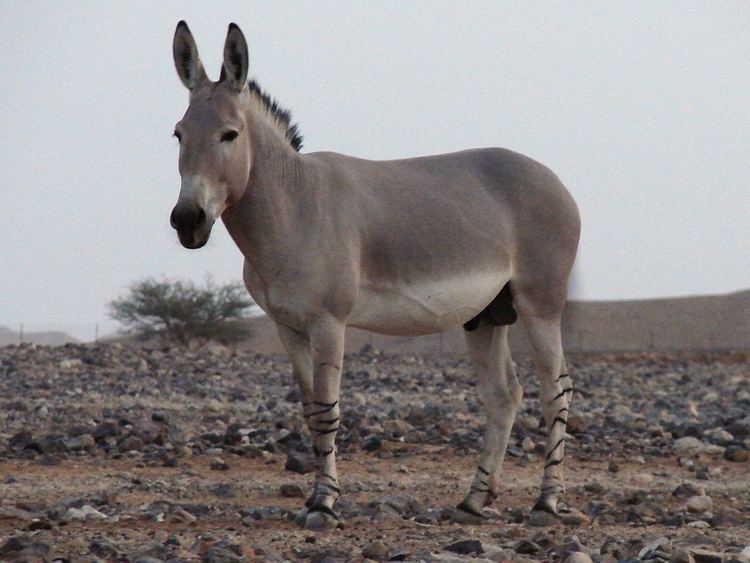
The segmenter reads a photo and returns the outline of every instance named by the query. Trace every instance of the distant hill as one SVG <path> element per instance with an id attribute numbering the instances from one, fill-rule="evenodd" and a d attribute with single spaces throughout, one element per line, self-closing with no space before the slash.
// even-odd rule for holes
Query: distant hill
<path id="1" fill-rule="evenodd" d="M 656 351 L 654 352 L 750 350 L 750 290 L 723 295 L 615 301 L 570 301 L 563 318 L 563 337 L 565 350 L 571 353 Z M 416 353 L 465 352 L 464 332 L 461 328 L 442 334 L 418 337 L 397 337 L 377 334 L 352 328 L 347 330 L 346 351 L 357 351 L 366 345 L 388 352 Z M 239 322 L 250 325 L 252 336 L 239 346 L 262 353 L 283 353 L 282 348 L 272 321 L 262 314 Z M 69 334 L 58 331 L 24 333 L 24 341 L 47 345 L 59 345 L 78 340 Z M 528 355 L 530 349 L 520 322 L 511 327 L 510 334 L 512 352 L 516 358 Z M 19 343 L 19 335 L 17 331 L 0 326 L 0 346 Z"/>
<path id="2" fill-rule="evenodd" d="M 750 290 L 724 295 L 622 301 L 570 301 L 563 320 L 563 338 L 566 352 L 693 351 L 718 350 L 750 350 Z M 422 353 L 439 352 L 463 352 L 465 348 L 462 328 L 442 334 L 418 337 L 397 337 L 375 334 L 356 329 L 347 329 L 347 351 L 356 351 L 366 344 L 385 351 Z M 244 346 L 262 353 L 279 353 L 283 351 L 272 322 L 265 315 L 244 321 L 252 325 L 253 335 Z M 526 355 L 530 349 L 520 322 L 510 330 L 512 352 L 517 356 Z"/>
<path id="3" fill-rule="evenodd" d="M 42 345 L 47 345 L 56 346 L 71 342 L 78 342 L 78 339 L 62 331 L 43 331 L 41 332 L 24 332 L 23 337 L 24 342 Z M 12 344 L 18 344 L 20 340 L 19 330 L 13 330 L 0 326 L 0 346 L 4 346 Z"/>

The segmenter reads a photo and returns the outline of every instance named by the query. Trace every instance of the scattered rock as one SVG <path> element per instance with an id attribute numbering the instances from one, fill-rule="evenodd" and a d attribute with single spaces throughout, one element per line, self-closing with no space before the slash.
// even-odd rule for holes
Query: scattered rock
<path id="1" fill-rule="evenodd" d="M 581 552 L 572 552 L 565 561 L 567 563 L 593 563 L 592 559 L 588 554 Z"/>
<path id="2" fill-rule="evenodd" d="M 10 536 L 0 547 L 0 561 L 14 561 L 36 563 L 47 562 L 50 549 L 49 545 L 41 541 L 36 540 L 24 535 Z"/>
<path id="3" fill-rule="evenodd" d="M 217 471 L 226 471 L 230 469 L 229 464 L 224 461 L 224 460 L 220 458 L 215 458 L 210 464 L 210 469 Z"/>
<path id="4" fill-rule="evenodd" d="M 591 523 L 590 522 L 590 518 L 579 510 L 571 508 L 561 509 L 558 516 L 560 520 L 564 525 L 571 526 L 579 526 Z"/>
<path id="5" fill-rule="evenodd" d="M 187 511 L 183 509 L 178 507 L 171 512 L 168 518 L 169 522 L 176 523 L 191 523 L 197 520 L 196 516 Z"/>
<path id="6" fill-rule="evenodd" d="M 118 450 L 124 453 L 130 451 L 142 451 L 144 447 L 144 444 L 142 439 L 136 436 L 128 436 L 121 441 L 118 445 Z"/>
<path id="7" fill-rule="evenodd" d="M 103 559 L 115 559 L 123 557 L 123 552 L 115 542 L 110 538 L 106 536 L 98 536 L 89 542 L 89 551 L 93 554 Z"/>
<path id="8" fill-rule="evenodd" d="M 669 563 L 695 563 L 695 560 L 691 554 L 689 550 L 683 549 L 678 549 L 673 552 L 669 559 Z"/>
<path id="9" fill-rule="evenodd" d="M 724 553 L 698 548 L 690 548 L 690 553 L 696 563 L 723 563 L 725 560 L 725 555 L 729 555 Z"/>
<path id="10" fill-rule="evenodd" d="M 461 540 L 444 547 L 444 550 L 463 555 L 476 554 L 481 554 L 485 552 L 480 541 L 478 540 Z"/>
<path id="11" fill-rule="evenodd" d="M 654 479 L 653 475 L 646 473 L 636 473 L 633 477 L 633 481 L 637 484 L 641 486 L 647 486 L 653 483 Z"/>
<path id="12" fill-rule="evenodd" d="M 280 488 L 280 494 L 282 497 L 295 498 L 305 498 L 305 492 L 302 487 L 296 484 L 282 484 Z"/>
<path id="13" fill-rule="evenodd" d="M 534 542 L 530 540 L 526 539 L 522 539 L 513 548 L 516 553 L 528 555 L 532 555 L 537 553 L 541 551 L 541 546 Z"/>
<path id="14" fill-rule="evenodd" d="M 68 358 L 60 361 L 59 365 L 60 369 L 65 370 L 77 368 L 82 366 L 84 362 L 78 358 Z"/>
<path id="15" fill-rule="evenodd" d="M 710 496 L 704 495 L 700 495 L 698 496 L 694 496 L 689 498 L 686 505 L 688 512 L 695 513 L 701 513 L 706 512 L 711 510 L 713 506 L 713 502 Z"/>
<path id="16" fill-rule="evenodd" d="M 724 459 L 734 462 L 746 462 L 750 457 L 750 450 L 747 449 L 740 446 L 733 445 L 727 447 L 724 452 Z"/>
<path id="17" fill-rule="evenodd" d="M 383 425 L 384 431 L 389 435 L 396 438 L 405 436 L 408 432 L 412 430 L 412 425 L 405 421 L 400 419 L 386 421 Z"/>
<path id="18" fill-rule="evenodd" d="M 527 524 L 531 527 L 545 527 L 554 526 L 560 523 L 559 517 L 546 511 L 538 510 L 531 511 Z"/>
<path id="19" fill-rule="evenodd" d="M 108 519 L 107 515 L 87 504 L 79 508 L 70 507 L 65 514 L 65 518 L 68 520 L 77 520 L 79 521 Z"/>
<path id="20" fill-rule="evenodd" d="M 669 554 L 672 550 L 672 546 L 670 540 L 667 538 L 662 536 L 646 545 L 642 548 L 638 554 L 638 558 L 642 560 L 647 560 L 660 558 L 662 560 L 669 557 Z"/>
<path id="21" fill-rule="evenodd" d="M 531 438 L 527 436 L 522 440 L 521 447 L 524 452 L 529 453 L 533 453 L 536 448 L 536 444 Z"/>
<path id="22" fill-rule="evenodd" d="M 594 494 L 602 494 L 606 492 L 606 488 L 600 483 L 596 481 L 588 481 L 584 486 L 585 490 Z"/>
<path id="23" fill-rule="evenodd" d="M 242 546 L 223 540 L 212 544 L 206 549 L 201 559 L 202 563 L 242 563 L 247 561 L 243 552 Z"/>
<path id="24" fill-rule="evenodd" d="M 362 551 L 363 557 L 377 561 L 387 561 L 389 557 L 389 550 L 382 541 L 373 541 L 366 546 Z"/>
<path id="25" fill-rule="evenodd" d="M 704 451 L 705 445 L 702 441 L 695 437 L 691 436 L 685 436 L 687 437 L 680 438 L 675 441 L 672 447 L 673 451 L 678 455 L 697 455 Z"/>
<path id="26" fill-rule="evenodd" d="M 288 456 L 285 465 L 286 470 L 301 474 L 306 474 L 315 471 L 315 462 L 312 457 L 295 455 L 293 454 Z"/>

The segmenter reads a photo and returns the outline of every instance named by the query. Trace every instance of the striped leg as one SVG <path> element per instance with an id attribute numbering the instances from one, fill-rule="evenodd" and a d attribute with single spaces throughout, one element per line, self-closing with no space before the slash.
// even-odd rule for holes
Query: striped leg
<path id="1" fill-rule="evenodd" d="M 565 489 L 562 477 L 561 465 L 564 457 L 565 436 L 569 405 L 573 387 L 572 382 L 566 371 L 561 341 L 559 317 L 548 319 L 531 317 L 526 319 L 527 330 L 535 353 L 535 365 L 540 383 L 539 401 L 545 418 L 547 435 L 545 450 L 545 463 L 540 495 L 532 510 L 532 520 L 544 525 L 551 520 L 540 513 L 556 515 L 559 496 Z"/>
<path id="2" fill-rule="evenodd" d="M 305 521 L 305 529 L 320 530 L 338 525 L 338 516 L 333 512 L 333 507 L 340 493 L 336 464 L 335 449 L 335 439 L 340 422 L 339 391 L 344 345 L 344 325 L 330 320 L 316 326 L 311 333 L 311 348 L 313 371 L 313 390 L 312 403 L 305 410 L 308 425 L 312 433 L 313 445 L 317 466 L 313 496 L 306 504 L 307 510 Z"/>
<path id="3" fill-rule="evenodd" d="M 277 331 L 292 365 L 292 372 L 300 390 L 304 418 L 309 428 L 309 416 L 313 410 L 313 367 L 310 346 L 310 339 L 305 335 L 277 323 Z M 309 507 L 313 502 L 315 495 L 314 491 L 296 516 L 295 521 L 300 525 L 304 525 Z"/>
<path id="4" fill-rule="evenodd" d="M 457 507 L 452 516 L 452 521 L 466 523 L 475 523 L 483 517 L 479 509 L 490 504 L 496 497 L 498 492 L 501 468 L 515 415 L 521 402 L 523 391 L 517 380 L 511 359 L 507 340 L 508 326 L 493 327 L 483 322 L 474 330 L 466 333 L 466 340 L 470 355 L 479 379 L 479 388 L 487 415 L 484 444 L 475 476 L 467 496 Z"/>

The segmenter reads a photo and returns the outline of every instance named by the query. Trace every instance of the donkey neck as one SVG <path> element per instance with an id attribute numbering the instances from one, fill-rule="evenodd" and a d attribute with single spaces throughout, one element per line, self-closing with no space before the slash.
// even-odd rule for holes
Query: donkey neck
<path id="1" fill-rule="evenodd" d="M 300 202 L 308 191 L 305 181 L 305 161 L 290 144 L 271 116 L 252 99 L 248 104 L 246 120 L 251 149 L 252 163 L 247 185 L 243 196 L 223 213 L 222 218 L 231 236 L 247 259 L 256 262 L 270 258 L 278 254 L 279 249 L 290 244 L 297 233 L 304 207 Z"/>

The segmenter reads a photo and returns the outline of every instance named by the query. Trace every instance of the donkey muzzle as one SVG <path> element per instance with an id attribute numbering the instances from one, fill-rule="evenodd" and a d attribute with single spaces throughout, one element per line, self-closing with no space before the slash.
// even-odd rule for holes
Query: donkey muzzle
<path id="1" fill-rule="evenodd" d="M 197 204 L 179 203 L 174 208 L 170 216 L 170 224 L 177 232 L 181 244 L 188 249 L 195 249 L 200 248 L 206 244 L 210 235 L 212 225 L 207 220 L 207 215 L 204 208 Z"/>

